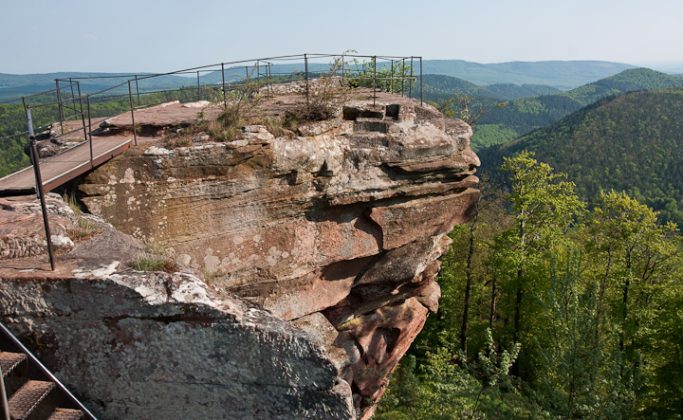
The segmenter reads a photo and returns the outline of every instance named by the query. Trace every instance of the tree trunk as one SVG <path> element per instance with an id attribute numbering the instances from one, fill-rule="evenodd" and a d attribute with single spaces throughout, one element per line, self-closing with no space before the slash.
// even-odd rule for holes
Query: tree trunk
<path id="1" fill-rule="evenodd" d="M 470 303 L 470 298 L 472 282 L 472 271 L 473 257 L 475 246 L 475 232 L 477 219 L 475 218 L 470 225 L 469 234 L 469 245 L 466 266 L 465 272 L 466 276 L 466 282 L 464 296 L 462 320 L 460 335 L 461 348 L 464 354 L 467 355 L 467 343 L 468 321 L 468 315 Z"/>
<path id="2" fill-rule="evenodd" d="M 496 315 L 497 293 L 497 288 L 496 277 L 494 273 L 491 283 L 491 298 L 490 303 L 489 324 L 489 328 L 493 330 L 496 319 Z"/>
<path id="3" fill-rule="evenodd" d="M 523 275 L 521 264 L 517 271 L 517 277 L 516 275 L 517 285 L 514 313 L 513 342 L 517 342 L 522 328 L 521 309 L 523 298 L 523 287 L 522 283 Z M 523 218 L 519 223 L 519 229 L 520 247 L 523 253 L 525 253 L 525 226 Z"/>

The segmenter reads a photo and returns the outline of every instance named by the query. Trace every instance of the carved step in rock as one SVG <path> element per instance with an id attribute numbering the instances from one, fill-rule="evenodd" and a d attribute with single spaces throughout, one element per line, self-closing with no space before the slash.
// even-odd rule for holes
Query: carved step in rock
<path id="1" fill-rule="evenodd" d="M 25 419 L 42 409 L 41 405 L 46 399 L 56 385 L 51 382 L 35 380 L 29 380 L 9 399 L 8 404 L 11 418 L 16 419 Z"/>
<path id="2" fill-rule="evenodd" d="M 84 418 L 84 413 L 80 410 L 75 409 L 57 408 L 50 416 L 47 420 L 79 420 Z"/>
<path id="3" fill-rule="evenodd" d="M 388 129 L 388 123 L 384 121 L 374 119 L 364 118 L 359 118 L 355 120 L 353 130 L 354 128 L 354 132 L 370 132 L 387 133 Z"/>

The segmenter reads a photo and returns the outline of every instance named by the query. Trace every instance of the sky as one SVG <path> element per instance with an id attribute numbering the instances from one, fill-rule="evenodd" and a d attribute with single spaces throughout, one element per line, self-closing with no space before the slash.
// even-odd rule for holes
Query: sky
<path id="1" fill-rule="evenodd" d="M 161 72 L 225 61 L 304 53 L 339 53 L 348 50 L 371 55 L 422 56 L 426 59 L 460 59 L 485 63 L 513 61 L 566 60 L 600 60 L 621 62 L 683 72 L 683 0 L 443 0 L 244 0 L 238 1 L 220 0 L 115 0 L 0 0 L 0 73 L 41 73 L 58 71 Z"/>

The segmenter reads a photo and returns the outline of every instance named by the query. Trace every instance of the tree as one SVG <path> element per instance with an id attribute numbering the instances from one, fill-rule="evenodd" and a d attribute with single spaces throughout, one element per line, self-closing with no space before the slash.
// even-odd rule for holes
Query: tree
<path id="1" fill-rule="evenodd" d="M 504 245 L 502 249 L 504 255 L 500 263 L 506 262 L 514 271 L 512 278 L 514 293 L 512 342 L 518 342 L 524 327 L 522 318 L 525 293 L 534 292 L 534 286 L 538 285 L 538 276 L 534 277 L 534 271 L 546 271 L 544 256 L 556 249 L 564 242 L 565 234 L 577 216 L 583 212 L 585 205 L 576 195 L 574 183 L 565 180 L 565 175 L 554 173 L 549 165 L 537 162 L 532 153 L 523 152 L 515 156 L 505 159 L 501 169 L 510 174 L 511 192 L 509 199 L 511 203 L 516 225 L 513 229 L 503 232 L 499 240 Z"/>

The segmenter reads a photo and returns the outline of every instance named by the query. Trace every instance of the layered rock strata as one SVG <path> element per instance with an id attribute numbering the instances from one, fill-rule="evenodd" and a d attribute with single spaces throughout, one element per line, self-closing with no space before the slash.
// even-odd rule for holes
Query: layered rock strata
<path id="1" fill-rule="evenodd" d="M 238 140 L 172 149 L 150 147 L 142 154 L 117 160 L 93 172 L 80 186 L 86 206 L 121 230 L 146 241 L 163 243 L 174 251 L 177 261 L 205 273 L 214 287 L 231 292 L 266 309 L 278 317 L 336 333 L 326 336 L 325 347 L 344 349 L 336 362 L 355 392 L 357 407 L 363 409 L 381 396 L 390 373 L 423 326 L 429 309 L 435 311 L 438 306 L 439 288 L 434 279 L 440 267 L 439 258 L 448 248 L 447 232 L 470 217 L 478 195 L 474 168 L 480 163 L 469 147 L 470 127 L 461 121 L 446 119 L 433 107 L 392 95 L 381 95 L 375 106 L 366 99 L 348 100 L 337 109 L 338 118 L 300 126 L 295 136 L 276 137 L 263 126 L 247 126 Z"/>
<path id="2" fill-rule="evenodd" d="M 50 280 L 4 278 L 0 297 L 3 318 L 12 323 L 87 400 L 95 404 L 103 418 L 148 418 L 164 408 L 182 410 L 181 401 L 201 403 L 201 413 L 184 412 L 184 418 L 333 418 L 370 417 L 394 368 L 422 328 L 429 312 L 437 311 L 440 291 L 436 281 L 441 257 L 451 245 L 446 233 L 472 216 L 479 195 L 474 174 L 479 161 L 468 145 L 472 129 L 462 121 L 446 119 L 435 108 L 395 95 L 381 94 L 375 99 L 352 94 L 335 104 L 334 118 L 299 125 L 292 134 L 259 125 L 247 125 L 233 142 L 214 142 L 208 139 L 189 147 L 166 148 L 158 139 L 142 139 L 141 146 L 93 171 L 77 185 L 83 206 L 115 227 L 117 235 L 128 234 L 140 240 L 133 248 L 142 249 L 141 242 L 166 249 L 185 274 L 146 274 L 125 269 L 127 253 L 84 268 L 92 250 L 106 256 L 106 240 L 96 236 L 63 256 L 73 259 L 71 272 Z M 175 129 L 170 109 L 183 117 L 178 126 L 187 126 L 187 109 L 170 104 L 156 126 L 153 109 L 140 118 L 147 134 Z M 302 104 L 284 95 L 261 103 L 261 112 L 283 113 Z M 125 115 L 106 123 L 118 131 L 126 130 Z M 104 385 L 114 377 L 111 390 Z M 265 385 L 267 396 L 257 389 Z"/>

